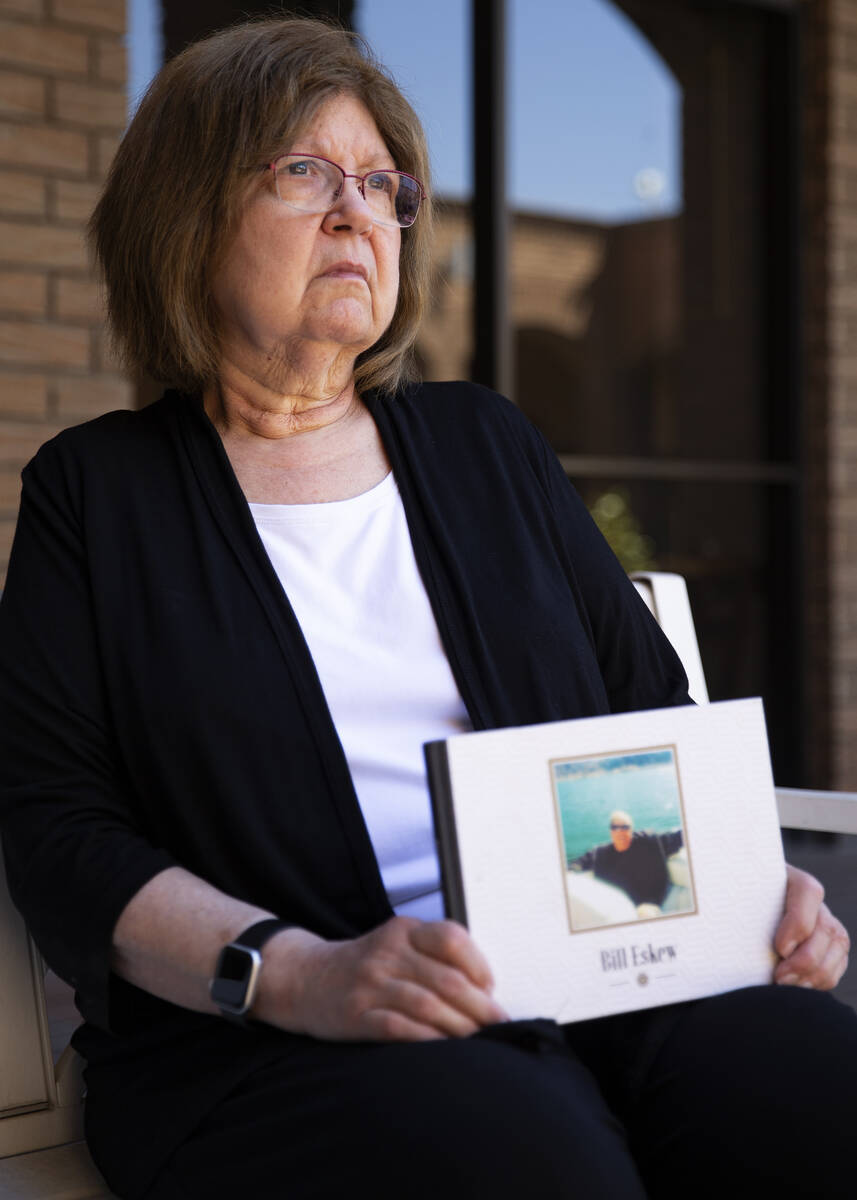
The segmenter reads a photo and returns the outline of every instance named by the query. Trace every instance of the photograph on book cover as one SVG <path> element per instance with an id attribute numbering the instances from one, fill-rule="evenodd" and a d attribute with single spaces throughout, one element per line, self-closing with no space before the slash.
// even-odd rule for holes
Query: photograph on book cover
<path id="1" fill-rule="evenodd" d="M 569 928 L 572 933 L 667 918 L 697 912 L 691 867 L 677 751 L 672 744 L 553 760 L 549 762 Z"/>

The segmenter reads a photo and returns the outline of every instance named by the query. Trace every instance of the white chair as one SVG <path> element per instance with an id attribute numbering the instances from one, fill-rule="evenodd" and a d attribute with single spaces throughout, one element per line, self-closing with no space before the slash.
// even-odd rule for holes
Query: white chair
<path id="1" fill-rule="evenodd" d="M 5 1200 L 96 1200 L 112 1196 L 90 1158 L 83 1139 L 83 1085 L 80 1059 L 68 1044 L 54 1061 L 46 996 L 44 964 L 8 894 L 5 872 L 0 856 L 0 1035 L 0 1196 Z"/>

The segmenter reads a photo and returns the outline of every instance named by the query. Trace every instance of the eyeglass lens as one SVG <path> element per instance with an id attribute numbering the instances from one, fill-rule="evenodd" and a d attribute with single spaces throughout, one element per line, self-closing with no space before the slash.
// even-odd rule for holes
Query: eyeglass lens
<path id="1" fill-rule="evenodd" d="M 627 824 L 611 824 L 610 827 L 611 830 L 619 830 L 626 831 L 630 830 L 631 826 Z"/>
<path id="2" fill-rule="evenodd" d="M 276 162 L 275 178 L 279 199 L 302 212 L 326 212 L 338 199 L 344 183 L 344 174 L 338 166 L 323 159 L 304 155 L 285 155 Z M 361 190 L 367 204 L 378 223 L 408 227 L 415 219 L 420 206 L 421 189 L 417 182 L 409 176 L 396 171 L 380 170 L 363 177 Z"/>

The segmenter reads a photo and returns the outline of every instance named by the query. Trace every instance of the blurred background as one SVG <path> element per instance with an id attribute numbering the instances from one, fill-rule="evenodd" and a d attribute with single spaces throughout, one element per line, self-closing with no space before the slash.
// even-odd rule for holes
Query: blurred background
<path id="1" fill-rule="evenodd" d="M 504 391 L 542 428 L 625 566 L 680 571 L 688 581 L 712 699 L 761 694 L 765 701 L 778 784 L 857 789 L 857 0 L 432 0 L 406 5 L 388 0 L 304 0 L 297 11 L 325 14 L 364 34 L 407 92 L 429 131 L 439 222 L 432 309 L 418 347 L 426 378 L 471 378 Z M 122 377 L 104 336 L 99 295 L 88 265 L 82 230 L 129 114 L 158 66 L 194 38 L 235 20 L 293 6 L 206 0 L 0 0 L 0 571 L 8 558 L 23 462 L 56 430 L 113 408 L 143 404 L 158 393 L 151 382 Z"/>

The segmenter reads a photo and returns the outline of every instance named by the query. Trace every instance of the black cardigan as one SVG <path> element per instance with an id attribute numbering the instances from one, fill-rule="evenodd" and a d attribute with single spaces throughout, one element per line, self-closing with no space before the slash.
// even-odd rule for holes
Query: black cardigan
<path id="1" fill-rule="evenodd" d="M 11 891 L 49 964 L 75 987 L 87 1025 L 76 1042 L 95 1064 L 112 1064 L 144 1054 L 163 1076 L 198 1037 L 215 1065 L 243 1035 L 222 1021 L 171 1006 L 109 975 L 111 931 L 124 906 L 150 877 L 178 863 L 222 889 L 330 938 L 354 936 L 385 920 L 391 912 L 342 752 L 311 657 L 217 435 L 198 399 L 169 393 L 143 411 L 113 413 L 58 435 L 25 468 L 21 511 L 0 612 L 0 818 Z M 509 402 L 470 384 L 432 384 L 367 398 L 401 491 L 418 564 L 457 684 L 476 730 L 688 702 L 684 673 L 674 653 L 609 550 L 543 439 Z"/>

